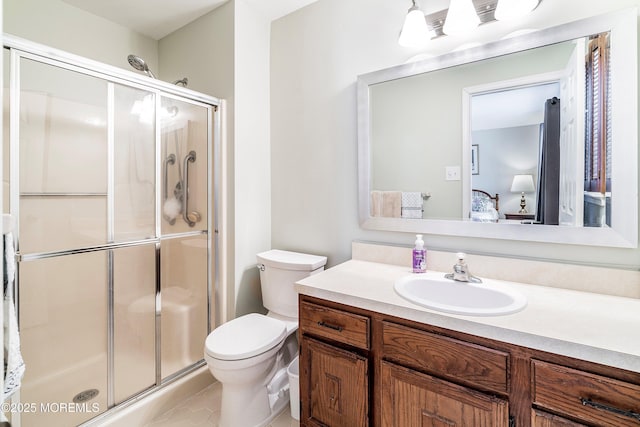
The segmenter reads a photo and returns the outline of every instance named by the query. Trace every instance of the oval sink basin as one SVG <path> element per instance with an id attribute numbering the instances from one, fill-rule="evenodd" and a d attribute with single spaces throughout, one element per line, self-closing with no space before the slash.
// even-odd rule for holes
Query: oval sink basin
<path id="1" fill-rule="evenodd" d="M 427 308 L 448 313 L 478 316 L 493 316 L 510 314 L 522 310 L 527 304 L 526 298 L 520 293 L 503 284 L 491 283 L 471 283 L 455 281 L 427 273 L 427 275 L 422 274 L 407 276 L 396 281 L 394 288 L 399 295 L 409 301 Z"/>

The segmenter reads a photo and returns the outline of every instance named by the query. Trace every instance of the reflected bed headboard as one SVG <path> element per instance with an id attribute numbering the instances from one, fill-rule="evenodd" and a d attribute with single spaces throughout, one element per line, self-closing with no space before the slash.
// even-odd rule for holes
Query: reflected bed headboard
<path id="1" fill-rule="evenodd" d="M 497 193 L 493 196 L 487 192 L 482 190 L 476 189 L 472 189 L 472 200 L 475 200 L 477 198 L 483 198 L 491 200 L 493 202 L 495 210 L 499 212 L 499 194 Z"/>

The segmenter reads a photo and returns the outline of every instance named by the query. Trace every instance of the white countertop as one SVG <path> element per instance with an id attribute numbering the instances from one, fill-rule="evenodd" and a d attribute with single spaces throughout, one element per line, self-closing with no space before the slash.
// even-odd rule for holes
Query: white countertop
<path id="1" fill-rule="evenodd" d="M 415 321 L 509 343 L 611 366 L 640 373 L 640 300 L 621 297 L 487 279 L 496 284 L 503 284 L 519 291 L 527 297 L 528 303 L 524 310 L 510 315 L 483 317 L 455 315 L 434 311 L 412 303 L 399 296 L 394 289 L 396 279 L 412 274 L 409 267 L 356 260 L 352 260 L 303 279 L 295 285 L 299 293 Z"/>

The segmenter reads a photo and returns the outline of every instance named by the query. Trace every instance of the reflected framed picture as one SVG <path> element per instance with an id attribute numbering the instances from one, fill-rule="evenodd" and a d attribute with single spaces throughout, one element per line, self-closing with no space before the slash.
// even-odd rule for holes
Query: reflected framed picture
<path id="1" fill-rule="evenodd" d="M 472 145 L 471 154 L 471 170 L 473 175 L 478 175 L 479 173 L 479 148 L 478 144 L 474 144 Z"/>

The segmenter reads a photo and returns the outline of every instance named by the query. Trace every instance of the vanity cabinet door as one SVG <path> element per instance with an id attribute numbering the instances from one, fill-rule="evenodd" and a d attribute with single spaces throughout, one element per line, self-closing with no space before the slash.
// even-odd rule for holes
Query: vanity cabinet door
<path id="1" fill-rule="evenodd" d="M 381 361 L 382 402 L 381 415 L 382 427 L 503 427 L 509 427 L 509 409 L 507 401 L 418 372 L 386 361 Z"/>
<path id="2" fill-rule="evenodd" d="M 368 359 L 354 352 L 335 347 L 308 337 L 303 336 L 301 343 L 301 384 L 302 407 L 301 420 L 302 426 L 345 427 L 364 427 L 369 425 L 369 380 Z"/>

